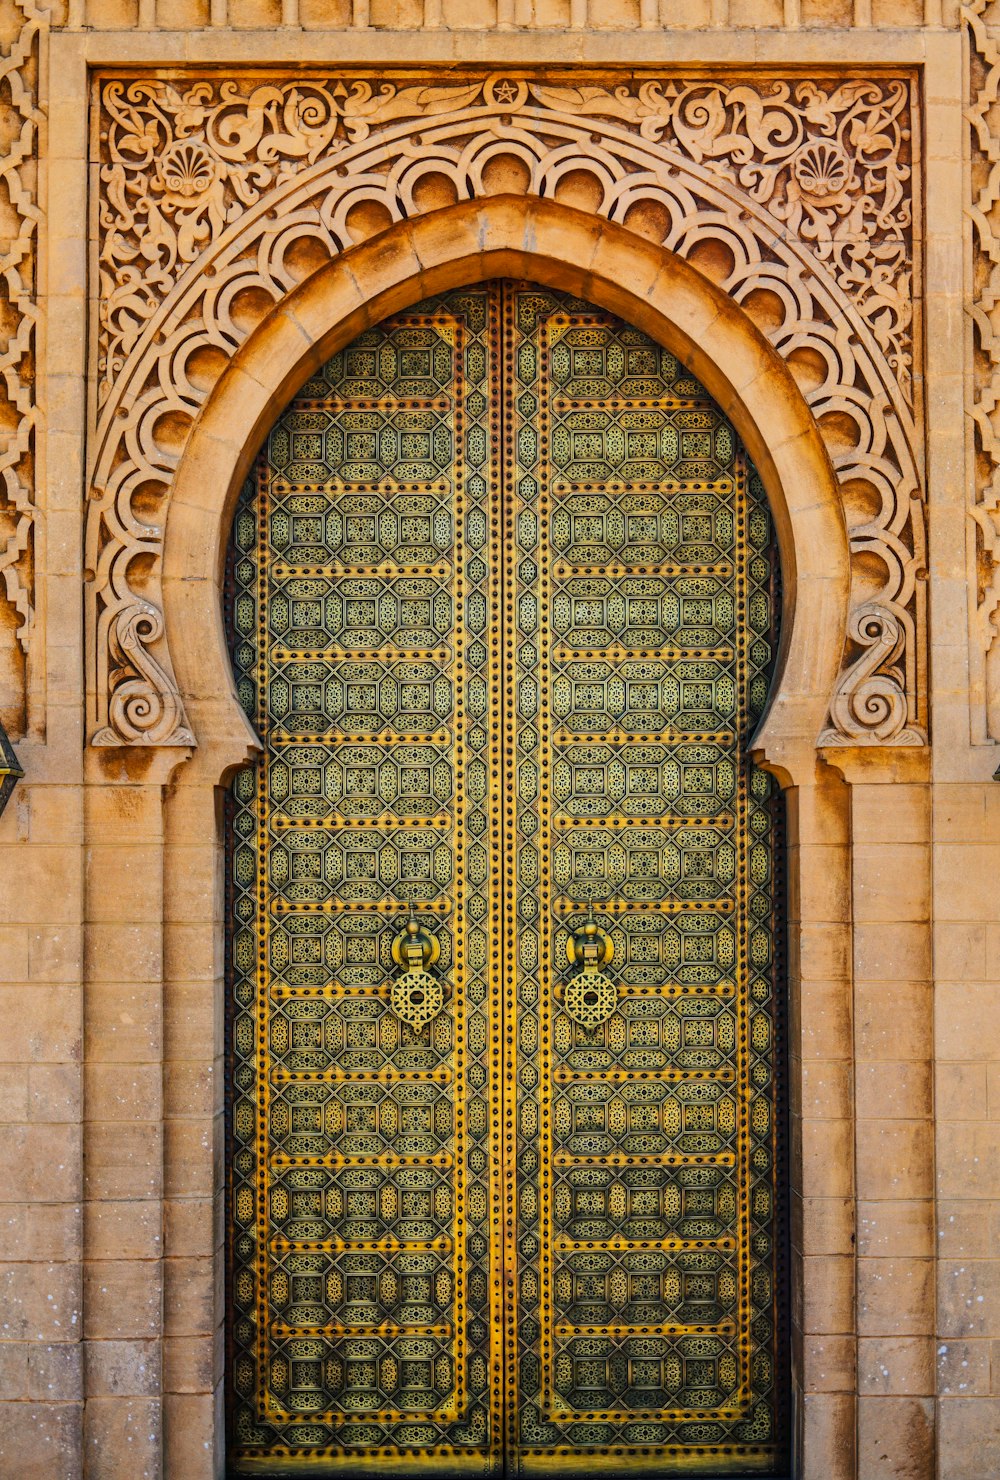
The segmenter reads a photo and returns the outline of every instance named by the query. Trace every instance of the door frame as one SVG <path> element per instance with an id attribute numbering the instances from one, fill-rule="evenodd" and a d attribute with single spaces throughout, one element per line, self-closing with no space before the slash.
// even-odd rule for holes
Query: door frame
<path id="1" fill-rule="evenodd" d="M 791 1117 L 793 1441 L 800 1480 L 849 1480 L 855 1473 L 857 1302 L 855 1127 L 851 1083 L 855 1014 L 852 840 L 859 800 L 888 780 L 922 794 L 927 752 L 817 747 L 839 668 L 849 602 L 848 542 L 837 482 L 820 431 L 785 363 L 740 308 L 686 262 L 620 228 L 546 201 L 499 197 L 452 208 L 394 228 L 350 251 L 303 283 L 253 331 L 209 395 L 179 467 L 167 517 L 163 593 L 179 688 L 198 743 L 196 751 L 133 752 L 136 789 L 147 797 L 143 828 L 162 850 L 164 1020 L 203 1042 L 202 1070 L 214 1083 L 210 1106 L 192 1117 L 184 1077 L 164 1074 L 165 1187 L 180 1209 L 167 1222 L 167 1301 L 172 1279 L 203 1328 L 218 1330 L 223 1298 L 223 1029 L 222 787 L 258 748 L 233 687 L 222 621 L 221 578 L 229 526 L 239 489 L 267 429 L 310 372 L 368 325 L 439 291 L 491 277 L 523 277 L 585 297 L 634 324 L 687 362 L 733 422 L 764 480 L 775 517 L 786 598 L 779 661 L 770 704 L 752 748 L 787 792 L 789 882 L 789 1088 Z M 222 1467 L 222 1345 L 213 1346 L 214 1419 L 204 1435 L 214 1474 Z M 120 764 L 121 751 L 90 756 L 94 765 Z"/>

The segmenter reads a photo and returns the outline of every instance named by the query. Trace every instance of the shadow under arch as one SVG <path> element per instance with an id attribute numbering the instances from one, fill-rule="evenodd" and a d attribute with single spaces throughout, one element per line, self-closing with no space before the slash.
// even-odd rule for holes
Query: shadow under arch
<path id="1" fill-rule="evenodd" d="M 489 278 L 516 277 L 570 292 L 618 315 L 668 348 L 695 374 L 733 423 L 764 481 L 777 529 L 784 584 L 781 642 L 770 701 L 751 748 L 784 786 L 809 777 L 842 657 L 850 586 L 848 537 L 837 482 L 819 429 L 788 367 L 739 306 L 685 260 L 619 226 L 544 199 L 501 196 L 459 204 L 395 226 L 348 251 L 305 280 L 257 325 L 220 377 L 201 410 L 176 474 L 166 522 L 163 591 L 166 629 L 178 685 L 202 754 L 197 770 L 218 780 L 257 744 L 236 695 L 223 624 L 221 585 L 229 531 L 239 490 L 270 425 L 311 373 L 368 326 L 427 297 Z"/>

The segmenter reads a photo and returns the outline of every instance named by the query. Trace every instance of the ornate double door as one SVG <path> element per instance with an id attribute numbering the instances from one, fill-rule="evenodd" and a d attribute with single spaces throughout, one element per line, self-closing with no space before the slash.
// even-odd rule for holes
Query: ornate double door
<path id="1" fill-rule="evenodd" d="M 528 284 L 490 283 L 424 303 L 368 331 L 316 373 L 273 427 L 234 519 L 227 608 L 238 689 L 265 745 L 263 761 L 234 782 L 229 851 L 229 1356 L 232 1468 L 238 1473 L 438 1470 L 507 1473 L 569 1468 L 741 1474 L 772 1471 L 784 1454 L 778 812 L 773 782 L 750 762 L 746 745 L 765 704 L 776 634 L 776 563 L 763 489 L 732 428 L 700 384 L 663 347 L 595 307 Z"/>

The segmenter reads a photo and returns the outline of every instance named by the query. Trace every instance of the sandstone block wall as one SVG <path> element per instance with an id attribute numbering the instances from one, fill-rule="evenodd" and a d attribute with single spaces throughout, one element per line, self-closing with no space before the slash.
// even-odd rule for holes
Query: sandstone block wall
<path id="1" fill-rule="evenodd" d="M 108 678 L 84 622 L 84 593 L 103 577 L 84 538 L 86 510 L 104 497 L 93 481 L 100 377 L 115 380 L 117 366 L 98 363 L 100 148 L 90 70 L 178 78 L 195 67 L 324 68 L 584 63 L 597 79 L 631 67 L 840 69 L 846 81 L 893 69 L 918 78 L 913 174 L 920 185 L 911 282 L 927 331 L 913 368 L 920 414 L 917 461 L 926 490 L 926 548 L 908 535 L 904 611 L 916 622 L 926 593 L 926 651 L 912 669 L 929 734 L 903 744 L 809 745 L 781 775 L 789 787 L 796 1447 L 803 1480 L 993 1480 L 1000 1472 L 1000 794 L 997 649 L 996 344 L 996 64 L 1000 19 L 983 0 L 961 9 L 949 0 L 574 0 L 74 0 L 66 7 L 0 0 L 0 714 L 27 773 L 0 823 L 0 1145 L 0 1476 L 203 1479 L 223 1473 L 221 779 L 248 754 L 251 738 L 226 728 L 214 688 L 187 682 L 213 640 L 193 587 L 211 585 L 209 488 L 289 391 L 266 368 L 320 349 L 329 296 L 312 319 L 274 316 L 274 337 L 245 371 L 246 425 L 210 427 L 166 538 L 165 609 L 181 623 L 172 648 L 197 745 L 92 744 L 84 675 Z M 344 323 L 363 323 L 365 293 L 405 293 L 413 238 L 379 260 L 379 216 L 354 237 L 370 275 L 338 312 Z M 615 237 L 591 220 L 592 261 L 613 281 Z M 833 463 L 843 454 L 841 405 L 816 412 Z M 504 208 L 485 201 L 475 230 L 500 242 Z M 774 330 L 772 302 L 759 297 L 745 307 L 761 335 Z M 692 265 L 718 287 L 720 268 L 708 250 Z M 813 362 L 804 354 L 789 365 L 805 395 Z M 855 552 L 855 587 L 873 569 L 865 549 Z M 831 596 L 818 624 L 847 622 Z M 504 242 L 506 271 L 531 267 Z M 164 508 L 149 494 L 145 517 L 154 525 Z"/>

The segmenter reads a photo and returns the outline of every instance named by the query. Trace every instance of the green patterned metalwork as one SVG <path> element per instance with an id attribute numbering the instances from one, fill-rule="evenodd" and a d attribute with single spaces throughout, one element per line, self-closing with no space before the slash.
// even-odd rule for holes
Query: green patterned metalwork
<path id="1" fill-rule="evenodd" d="M 509 564 L 506 660 L 516 696 L 516 789 L 509 799 L 507 1021 L 516 1027 L 512 1140 L 519 1175 L 511 1203 L 517 1298 L 509 1317 L 515 1400 L 507 1408 L 508 1445 L 526 1471 L 573 1463 L 722 1472 L 772 1468 L 782 1455 L 776 1356 L 780 1243 L 775 1212 L 777 1154 L 774 786 L 749 760 L 745 746 L 765 705 L 774 643 L 772 530 L 763 491 L 732 429 L 696 380 L 663 349 L 629 326 L 538 289 L 510 290 L 505 442 L 516 458 L 506 477 Z M 618 987 L 615 1011 L 590 1024 L 578 1020 L 564 963 L 591 911 L 614 949 L 605 973 Z"/>
<path id="2" fill-rule="evenodd" d="M 0 724 L 0 814 L 1 816 L 19 779 L 23 778 L 24 772 L 4 728 Z"/>
<path id="3" fill-rule="evenodd" d="M 497 1096 L 499 1009 L 488 988 L 499 844 L 488 779 L 499 752 L 499 714 L 489 715 L 489 626 L 498 580 L 489 522 L 497 497 L 495 349 L 497 304 L 480 289 L 408 314 L 365 334 L 310 380 L 273 429 L 235 517 L 231 622 L 240 695 L 266 746 L 263 764 L 236 779 L 233 858 L 232 1451 L 237 1466 L 360 1454 L 370 1459 L 412 1451 L 448 1456 L 451 1468 L 498 1452 L 497 1397 L 492 1391 L 501 1273 L 492 1234 L 498 1152 L 489 1101 Z M 410 906 L 433 932 L 443 1007 L 425 1022 L 403 1021 L 391 1005 L 401 968 L 392 951 Z"/>
<path id="4" fill-rule="evenodd" d="M 746 744 L 765 705 L 776 632 L 774 539 L 762 488 L 731 426 L 688 372 L 647 337 L 588 305 L 529 285 L 487 284 L 419 305 L 361 336 L 310 380 L 273 428 L 235 516 L 227 609 L 239 694 L 265 745 L 264 761 L 235 780 L 230 831 L 230 1315 L 231 1461 L 238 1472 L 410 1465 L 507 1473 L 570 1467 L 724 1473 L 771 1472 L 784 1459 L 778 809 L 772 780 L 750 763 Z"/>

